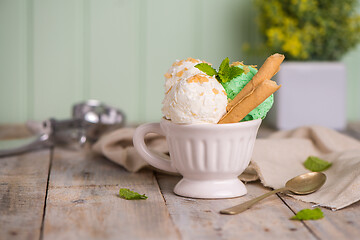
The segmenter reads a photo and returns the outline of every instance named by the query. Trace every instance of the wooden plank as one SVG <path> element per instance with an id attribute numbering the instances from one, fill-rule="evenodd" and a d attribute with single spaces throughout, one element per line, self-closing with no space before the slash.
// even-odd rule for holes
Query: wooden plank
<path id="1" fill-rule="evenodd" d="M 201 17 L 199 24 L 194 25 L 199 32 L 200 30 L 201 42 L 199 46 L 201 52 L 201 56 L 203 59 L 212 63 L 213 63 L 217 68 L 225 57 L 229 57 L 230 61 L 243 61 L 247 64 L 259 64 L 258 62 L 254 62 L 259 56 L 254 57 L 254 53 L 251 57 L 252 52 L 243 54 L 243 46 L 246 44 L 251 44 L 256 47 L 259 42 L 259 33 L 256 21 L 256 10 L 254 5 L 254 1 L 248 0 L 239 1 L 229 0 L 224 0 L 220 1 L 214 0 L 202 0 Z M 263 59 L 261 63 L 265 60 Z"/>
<path id="2" fill-rule="evenodd" d="M 317 239 L 304 226 L 301 222 L 288 220 L 295 214 L 276 196 L 272 196 L 242 213 L 237 215 L 224 215 L 218 214 L 220 210 L 246 201 L 262 194 L 268 191 L 259 183 L 251 183 L 247 184 L 248 194 L 240 198 L 217 200 L 209 200 L 193 199 L 177 196 L 173 192 L 173 188 L 180 178 L 161 174 L 157 174 L 157 178 L 171 216 L 176 225 L 179 229 L 183 239 Z"/>
<path id="3" fill-rule="evenodd" d="M 50 150 L 44 150 L 6 158 L 0 158 L 0 239 L 39 239 L 42 222 L 46 191 L 50 158 Z"/>
<path id="4" fill-rule="evenodd" d="M 199 58 L 199 50 L 198 46 L 202 44 L 200 36 L 201 25 L 199 15 L 201 11 L 199 1 L 188 0 L 178 1 L 156 0 L 147 3 L 141 24 L 144 24 L 146 33 L 143 39 L 145 46 L 143 55 L 144 59 L 143 64 L 144 66 L 142 74 L 143 81 L 142 89 L 139 89 L 144 96 L 141 108 L 142 115 L 140 120 L 153 121 L 159 121 L 161 117 L 161 105 L 164 95 L 164 75 L 176 59 L 185 59 L 189 57 Z M 214 16 L 215 13 L 210 15 Z"/>
<path id="5" fill-rule="evenodd" d="M 359 45 L 346 55 L 342 61 L 346 64 L 347 74 L 347 111 L 347 119 L 351 121 L 360 121 L 360 98 L 358 93 L 360 92 L 360 85 L 359 80 L 360 76 L 359 65 L 356 59 L 359 59 L 360 55 L 360 47 Z M 358 11 L 360 14 L 360 7 L 358 7 Z"/>
<path id="6" fill-rule="evenodd" d="M 5 0 L 0 2 L 0 56 L 0 123 L 20 122 L 25 120 L 27 117 L 27 61 L 27 5 L 26 1 L 18 0 Z"/>
<path id="7" fill-rule="evenodd" d="M 321 239 L 358 239 L 360 235 L 360 201 L 343 209 L 336 211 L 332 211 L 328 209 L 321 208 L 324 214 L 324 218 L 319 220 L 313 221 L 305 221 L 304 224 L 317 236 Z M 313 204 L 300 201 L 287 196 L 281 195 L 281 197 L 291 209 L 295 212 L 299 211 L 306 208 L 312 208 Z"/>
<path id="8" fill-rule="evenodd" d="M 347 119 L 351 121 L 360 121 L 360 98 L 359 94 L 360 90 L 360 82 L 359 84 L 360 72 L 359 65 L 357 59 L 360 59 L 360 45 L 358 45 L 350 51 L 343 57 L 342 62 L 346 63 L 347 75 L 347 102 L 346 106 L 347 110 Z M 358 0 L 357 9 L 357 13 L 360 14 L 360 5 Z"/>
<path id="9" fill-rule="evenodd" d="M 127 115 L 129 122 L 134 121 L 138 121 L 139 111 L 139 100 L 140 96 L 139 92 L 143 86 L 140 83 L 140 74 L 143 68 L 139 60 L 140 35 L 139 14 L 142 4 L 139 0 L 110 0 L 106 1 L 87 1 L 88 7 L 85 11 L 88 16 L 86 22 L 88 30 L 85 37 L 86 42 L 85 49 L 88 59 L 83 60 L 89 62 L 85 69 L 88 75 L 88 97 L 98 99 L 105 102 L 110 105 L 115 106 L 123 110 Z"/>
<path id="10" fill-rule="evenodd" d="M 37 120 L 42 120 L 50 117 L 61 118 L 66 118 L 71 116 L 71 108 L 74 103 L 83 100 L 83 68 L 82 64 L 83 56 L 83 30 L 82 1 L 74 1 L 70 0 L 58 1 L 54 1 L 34 0 L 32 8 L 33 20 L 33 40 L 32 44 L 33 52 L 32 66 L 33 76 L 32 92 L 33 100 L 33 118 Z"/>
<path id="11" fill-rule="evenodd" d="M 99 156 L 93 156 L 85 151 L 72 151 L 56 148 L 51 171 L 44 227 L 44 239 L 178 239 L 179 235 L 170 218 L 163 199 L 155 179 L 151 171 L 145 171 L 134 174 L 128 172 L 119 166 Z M 132 201 L 121 199 L 117 195 L 120 188 L 129 188 L 140 193 L 145 193 L 149 199 Z"/>

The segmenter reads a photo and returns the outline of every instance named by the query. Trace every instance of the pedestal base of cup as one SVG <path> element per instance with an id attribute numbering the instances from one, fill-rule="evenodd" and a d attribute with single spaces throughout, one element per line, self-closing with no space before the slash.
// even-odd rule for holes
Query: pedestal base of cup
<path id="1" fill-rule="evenodd" d="M 195 198 L 204 198 L 209 199 L 224 198 L 230 198 L 242 196 L 246 194 L 247 190 L 245 186 L 238 178 L 222 180 L 193 180 L 184 178 L 174 187 L 174 193 L 181 196 Z"/>

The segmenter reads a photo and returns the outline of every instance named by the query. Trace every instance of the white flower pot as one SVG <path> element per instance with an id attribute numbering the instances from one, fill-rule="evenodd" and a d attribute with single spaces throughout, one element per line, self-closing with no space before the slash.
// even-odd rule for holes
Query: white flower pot
<path id="1" fill-rule="evenodd" d="M 346 72 L 345 65 L 339 62 L 286 62 L 281 65 L 281 69 L 274 79 L 283 86 L 275 94 L 274 106 L 268 114 L 266 121 L 271 125 L 281 130 L 285 130 L 307 125 L 319 125 L 342 131 L 346 126 Z"/>

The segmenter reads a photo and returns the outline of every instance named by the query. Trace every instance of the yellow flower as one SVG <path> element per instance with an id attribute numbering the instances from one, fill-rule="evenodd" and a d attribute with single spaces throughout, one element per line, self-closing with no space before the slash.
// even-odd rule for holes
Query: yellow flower
<path id="1" fill-rule="evenodd" d="M 267 30 L 266 33 L 268 40 L 269 40 L 268 43 L 270 46 L 276 46 L 280 47 L 283 43 L 285 39 L 285 36 L 281 29 L 282 28 L 271 28 Z"/>
<path id="2" fill-rule="evenodd" d="M 288 59 L 307 60 L 335 60 L 339 59 L 348 51 L 360 42 L 360 16 L 356 11 L 356 5 L 358 1 L 332 1 L 310 0 L 255 0 L 260 11 L 260 29 L 266 38 L 266 43 L 272 51 L 282 51 L 288 55 Z"/>
<path id="3" fill-rule="evenodd" d="M 294 57 L 303 59 L 302 52 L 304 52 L 303 46 L 298 37 L 294 34 L 285 40 L 283 47 L 283 49 L 284 51 L 289 53 L 290 54 Z"/>

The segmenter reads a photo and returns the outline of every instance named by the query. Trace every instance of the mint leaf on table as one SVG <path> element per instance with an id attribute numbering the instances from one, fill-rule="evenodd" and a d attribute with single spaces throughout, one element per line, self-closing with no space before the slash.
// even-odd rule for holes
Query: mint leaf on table
<path id="1" fill-rule="evenodd" d="M 144 194 L 142 195 L 138 193 L 125 188 L 121 188 L 119 192 L 119 196 L 122 198 L 129 200 L 145 199 L 149 198 Z"/>
<path id="2" fill-rule="evenodd" d="M 324 217 L 323 213 L 320 208 L 317 208 L 313 209 L 304 209 L 298 212 L 296 215 L 289 219 L 294 220 L 315 220 L 320 219 Z"/>
<path id="3" fill-rule="evenodd" d="M 201 64 L 196 64 L 198 65 L 194 66 L 203 72 L 210 76 L 213 76 L 217 74 L 217 71 L 213 68 L 212 67 L 212 66 L 206 63 L 199 63 Z"/>
<path id="4" fill-rule="evenodd" d="M 309 156 L 305 162 L 303 163 L 305 168 L 306 168 L 311 171 L 316 172 L 324 171 L 325 170 L 329 168 L 332 164 L 324 160 L 314 156 Z"/>

